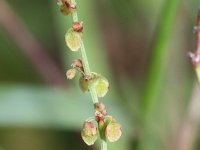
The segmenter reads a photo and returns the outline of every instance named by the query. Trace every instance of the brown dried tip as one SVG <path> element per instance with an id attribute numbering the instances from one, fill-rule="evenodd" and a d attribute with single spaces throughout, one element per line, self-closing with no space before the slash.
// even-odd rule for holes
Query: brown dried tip
<path id="1" fill-rule="evenodd" d="M 83 30 L 83 22 L 74 22 L 72 26 L 73 30 L 77 32 L 82 32 Z"/>

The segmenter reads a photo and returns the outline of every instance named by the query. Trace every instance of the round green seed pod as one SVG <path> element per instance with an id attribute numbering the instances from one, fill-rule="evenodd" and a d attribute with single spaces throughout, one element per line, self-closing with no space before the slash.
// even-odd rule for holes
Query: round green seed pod
<path id="1" fill-rule="evenodd" d="M 93 145 L 97 139 L 97 133 L 98 135 L 97 128 L 92 122 L 85 122 L 83 126 L 83 128 L 81 132 L 81 135 L 84 142 L 88 145 Z"/>
<path id="2" fill-rule="evenodd" d="M 118 141 L 121 136 L 122 132 L 122 130 L 121 125 L 116 122 L 111 121 L 107 126 L 105 131 L 105 135 L 108 140 L 108 141 L 113 142 L 114 142 Z"/>
<path id="3" fill-rule="evenodd" d="M 82 40 L 82 33 L 81 33 L 74 31 L 71 27 L 67 32 L 65 36 L 65 40 L 68 47 L 73 51 L 77 51 L 81 48 Z"/>
<path id="4" fill-rule="evenodd" d="M 107 93 L 109 89 L 109 84 L 108 80 L 104 77 L 100 75 L 97 75 L 95 79 L 94 80 L 94 84 L 98 97 L 104 97 Z"/>

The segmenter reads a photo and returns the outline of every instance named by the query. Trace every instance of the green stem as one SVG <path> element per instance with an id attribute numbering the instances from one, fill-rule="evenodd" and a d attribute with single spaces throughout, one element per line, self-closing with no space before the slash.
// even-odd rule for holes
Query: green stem
<path id="1" fill-rule="evenodd" d="M 197 78 L 200 85 L 200 67 L 196 67 L 195 72 L 196 70 Z"/>
<path id="2" fill-rule="evenodd" d="M 88 61 L 86 52 L 85 47 L 83 42 L 82 40 L 81 47 L 81 51 L 83 66 L 84 70 L 86 75 L 91 75 L 91 71 L 89 66 L 89 62 Z M 89 87 L 89 90 L 92 98 L 93 104 L 98 103 L 98 98 L 94 85 L 91 84 Z M 73 22 L 79 22 L 77 11 L 76 11 L 72 13 Z M 103 140 L 101 140 L 101 150 L 107 150 L 107 143 Z M 75 4 L 76 4 L 76 1 L 75 0 L 71 0 L 72 3 Z"/>
<path id="3" fill-rule="evenodd" d="M 91 71 L 89 65 L 89 63 L 87 57 L 85 47 L 83 42 L 82 40 L 81 47 L 81 52 L 83 64 L 84 70 L 86 75 L 91 75 Z M 93 104 L 98 103 L 98 97 L 95 89 L 93 85 L 90 85 L 89 88 L 93 103 Z M 73 22 L 79 22 L 78 15 L 77 16 L 77 11 L 76 11 L 72 13 Z M 76 4 L 75 0 L 71 0 L 72 3 L 75 4 Z"/>
<path id="4" fill-rule="evenodd" d="M 103 140 L 101 140 L 101 150 L 107 150 L 107 142 Z"/>

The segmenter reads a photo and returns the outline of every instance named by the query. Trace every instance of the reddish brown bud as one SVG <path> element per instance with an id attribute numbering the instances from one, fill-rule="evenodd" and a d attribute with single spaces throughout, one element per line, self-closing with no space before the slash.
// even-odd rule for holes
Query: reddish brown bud
<path id="1" fill-rule="evenodd" d="M 100 121 L 100 117 L 99 116 L 95 116 L 95 119 L 98 123 Z"/>
<path id="2" fill-rule="evenodd" d="M 72 2 L 69 0 L 57 0 L 57 3 L 60 8 L 61 13 L 66 16 L 70 14 L 72 12 L 76 10 L 76 5 L 70 3 Z"/>
<path id="3" fill-rule="evenodd" d="M 63 4 L 65 4 L 69 9 L 71 5 L 71 4 L 70 0 L 62 0 Z"/>
<path id="4" fill-rule="evenodd" d="M 72 26 L 73 30 L 77 32 L 82 32 L 83 30 L 83 22 L 74 22 Z"/>
<path id="5" fill-rule="evenodd" d="M 104 104 L 100 102 L 101 103 L 96 103 L 95 105 L 95 109 L 100 112 L 103 112 L 101 111 L 105 110 L 105 105 Z"/>
<path id="6" fill-rule="evenodd" d="M 102 121 L 104 120 L 104 116 L 99 112 L 96 112 L 95 119 L 97 122 Z"/>
<path id="7" fill-rule="evenodd" d="M 107 110 L 105 109 L 101 112 L 102 114 L 102 115 L 106 116 L 107 114 Z"/>

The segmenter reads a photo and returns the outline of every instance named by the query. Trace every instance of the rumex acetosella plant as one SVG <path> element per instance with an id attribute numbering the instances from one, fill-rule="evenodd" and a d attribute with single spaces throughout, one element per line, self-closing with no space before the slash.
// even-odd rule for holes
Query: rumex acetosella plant
<path id="1" fill-rule="evenodd" d="M 67 70 L 66 75 L 68 79 L 73 79 L 76 75 L 80 73 L 79 84 L 80 89 L 84 92 L 90 92 L 95 110 L 94 116 L 89 118 L 85 120 L 81 133 L 82 138 L 84 142 L 88 145 L 93 145 L 99 136 L 101 139 L 101 150 L 107 150 L 107 141 L 112 142 L 117 141 L 120 137 L 122 133 L 121 125 L 118 123 L 114 117 L 108 115 L 105 105 L 101 101 L 100 103 L 98 98 L 103 98 L 107 93 L 109 89 L 109 82 L 105 77 L 100 74 L 91 71 L 89 65 L 83 41 L 83 22 L 79 22 L 77 12 L 77 6 L 75 0 L 57 0 L 57 4 L 60 6 L 60 11 L 63 15 L 67 16 L 71 14 L 73 19 L 73 23 L 71 28 L 67 32 L 65 36 L 66 45 L 68 46 L 71 51 L 76 52 L 80 51 L 82 58 L 77 59 L 72 62 L 71 69 Z"/>

